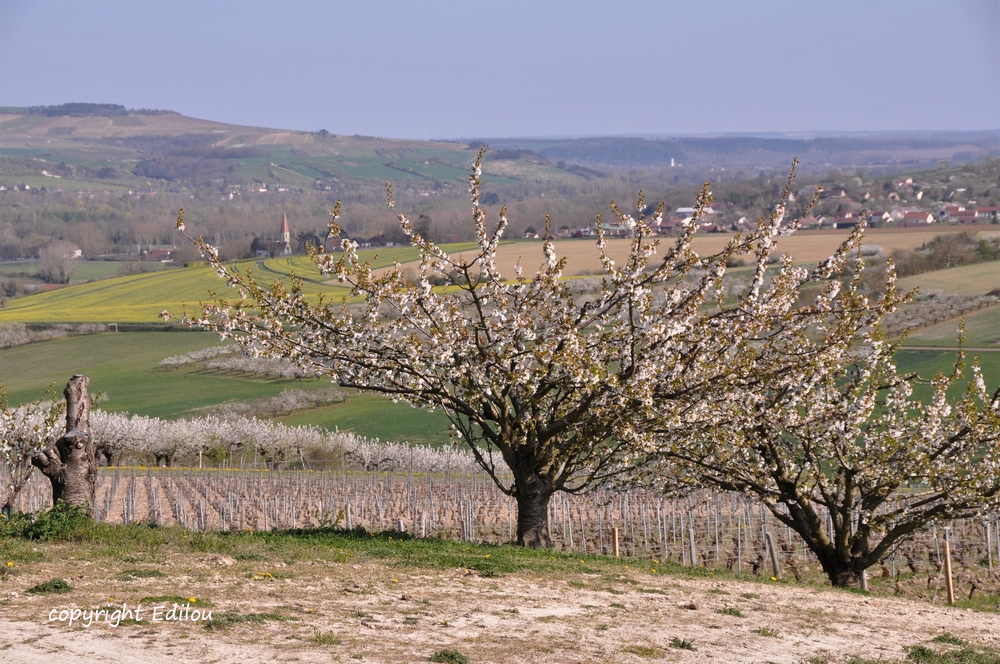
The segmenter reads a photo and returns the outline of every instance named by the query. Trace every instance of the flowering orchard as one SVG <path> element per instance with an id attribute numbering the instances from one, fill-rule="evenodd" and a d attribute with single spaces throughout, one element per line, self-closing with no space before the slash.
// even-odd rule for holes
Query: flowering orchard
<path id="1" fill-rule="evenodd" d="M 629 255 L 620 266 L 608 254 L 602 217 L 597 218 L 597 247 L 603 269 L 599 289 L 582 295 L 561 277 L 565 264 L 548 238 L 544 243 L 545 262 L 529 278 L 519 266 L 513 275 L 501 275 L 494 258 L 508 223 L 505 208 L 491 227 L 480 204 L 482 150 L 469 179 L 477 249 L 455 258 L 415 231 L 406 215 L 396 212 L 390 189 L 387 201 L 420 257 L 418 279 L 408 281 L 399 268 L 378 275 L 345 240 L 339 253 L 312 250 L 320 271 L 351 287 L 359 306 L 307 298 L 300 281 L 263 287 L 251 274 L 233 273 L 203 239 L 192 239 L 238 297 L 211 305 L 196 322 L 237 341 L 248 355 L 286 358 L 346 386 L 383 393 L 423 408 L 443 410 L 451 421 L 454 438 L 464 444 L 501 490 L 517 503 L 517 542 L 531 546 L 549 545 L 548 504 L 557 492 L 577 494 L 631 472 L 659 447 L 664 428 L 676 429 L 694 415 L 711 418 L 714 406 L 754 387 L 766 374 L 786 372 L 827 355 L 824 346 L 816 346 L 808 357 L 794 352 L 800 333 L 821 323 L 837 312 L 863 308 L 836 329 L 836 343 L 850 342 L 858 328 L 877 320 L 903 300 L 890 285 L 883 297 L 868 302 L 858 296 L 859 279 L 840 289 L 847 254 L 861 245 L 860 229 L 834 255 L 812 271 L 793 266 L 786 256 L 773 277 L 768 272 L 780 238 L 796 231 L 799 220 L 785 220 L 786 189 L 769 218 L 762 218 L 753 232 L 733 237 L 721 252 L 701 257 L 691 245 L 712 195 L 705 186 L 691 221 L 676 238 L 662 247 L 653 229 L 664 208 L 647 206 L 641 191 L 634 213 L 611 204 L 616 223 L 632 235 Z M 756 266 L 747 290 L 728 299 L 724 282 L 728 262 L 740 255 L 753 255 Z M 822 289 L 812 306 L 796 307 L 804 287 Z M 339 238 L 339 204 L 329 227 L 329 238 Z M 176 226 L 184 233 L 183 213 Z"/>

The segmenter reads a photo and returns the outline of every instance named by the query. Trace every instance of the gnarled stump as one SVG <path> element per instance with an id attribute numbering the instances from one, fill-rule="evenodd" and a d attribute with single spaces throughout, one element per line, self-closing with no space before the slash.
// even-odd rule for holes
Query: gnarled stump
<path id="1" fill-rule="evenodd" d="M 94 447 L 90 433 L 89 418 L 91 403 L 88 378 L 82 374 L 76 374 L 70 379 L 64 391 L 67 404 L 66 421 L 66 433 L 52 446 L 41 451 L 32 459 L 32 463 L 48 477 L 52 485 L 53 503 L 62 499 L 65 503 L 82 508 L 92 517 L 96 498 L 96 467 Z"/>

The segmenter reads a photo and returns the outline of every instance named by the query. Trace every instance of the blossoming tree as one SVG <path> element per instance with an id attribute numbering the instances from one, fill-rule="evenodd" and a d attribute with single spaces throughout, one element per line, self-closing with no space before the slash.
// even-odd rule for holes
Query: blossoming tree
<path id="1" fill-rule="evenodd" d="M 40 400 L 16 407 L 10 407 L 4 387 L 0 384 L 0 480 L 3 484 L 0 488 L 0 508 L 8 512 L 17 496 L 29 480 L 34 469 L 32 458 L 42 450 L 54 444 L 64 430 L 60 423 L 63 412 L 61 403 L 54 403 L 55 395 L 51 391 Z"/>
<path id="2" fill-rule="evenodd" d="M 1000 506 L 1000 388 L 990 394 L 977 362 L 966 368 L 962 354 L 950 375 L 939 374 L 931 381 L 930 396 L 922 401 L 912 397 L 916 376 L 899 374 L 894 357 L 895 348 L 879 339 L 877 329 L 869 333 L 868 343 L 848 349 L 834 362 L 770 378 L 764 386 L 724 405 L 725 426 L 708 426 L 692 437 L 689 429 L 685 445 L 667 445 L 663 463 L 648 468 L 649 476 L 670 482 L 743 492 L 761 500 L 780 522 L 799 533 L 835 586 L 856 583 L 865 569 L 878 563 L 900 543 L 932 522 L 972 516 Z M 949 398 L 948 391 L 963 376 L 970 379 L 963 395 Z"/>
<path id="3" fill-rule="evenodd" d="M 825 283 L 862 236 L 856 232 L 838 253 L 839 259 L 804 274 L 786 261 L 776 278 L 769 279 L 768 267 L 780 237 L 795 230 L 799 222 L 784 220 L 784 196 L 753 232 L 733 237 L 722 251 L 701 257 L 691 245 L 711 196 L 706 186 L 699 197 L 693 221 L 663 247 L 642 212 L 647 207 L 640 191 L 636 215 L 612 206 L 615 219 L 631 233 L 629 256 L 619 265 L 610 257 L 599 215 L 597 248 L 604 271 L 599 290 L 583 293 L 562 275 L 565 264 L 548 238 L 543 243 L 545 262 L 532 274 L 501 275 L 495 258 L 507 224 L 505 208 L 492 226 L 480 204 L 481 153 L 469 178 L 477 248 L 463 256 L 452 256 L 414 230 L 405 214 L 396 212 L 401 227 L 419 253 L 419 279 L 410 284 L 398 268 L 379 273 L 344 240 L 340 252 L 311 251 L 319 270 L 350 286 L 358 304 L 328 302 L 307 297 L 298 281 L 262 286 L 249 273 L 239 274 L 220 261 L 216 249 L 200 239 L 193 240 L 239 297 L 209 306 L 197 322 L 237 340 L 248 354 L 283 357 L 316 370 L 341 385 L 382 393 L 420 407 L 445 411 L 457 441 L 465 444 L 502 491 L 517 500 L 517 542 L 529 546 L 549 546 L 548 503 L 555 491 L 578 492 L 632 470 L 656 446 L 655 420 L 684 419 L 691 410 L 705 409 L 758 381 L 757 340 L 767 337 L 781 339 L 810 321 L 794 312 L 803 286 Z M 748 289 L 727 304 L 726 263 L 744 253 L 757 258 Z M 823 307 L 857 306 L 850 288 L 842 298 L 828 285 Z M 883 301 L 866 305 L 870 311 L 888 309 L 896 304 L 892 293 Z M 339 203 L 328 230 L 330 238 L 338 238 Z M 183 210 L 177 226 L 184 233 Z M 388 206 L 396 211 L 389 189 Z"/>

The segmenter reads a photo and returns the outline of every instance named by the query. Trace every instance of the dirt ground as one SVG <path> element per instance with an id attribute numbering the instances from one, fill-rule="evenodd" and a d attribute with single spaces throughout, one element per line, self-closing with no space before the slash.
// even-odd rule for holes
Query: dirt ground
<path id="1" fill-rule="evenodd" d="M 980 645 L 1000 646 L 1000 614 L 975 612 L 905 599 L 887 599 L 805 586 L 666 576 L 636 567 L 633 578 L 584 573 L 550 578 L 526 572 L 487 578 L 465 569 L 435 570 L 390 567 L 377 562 L 351 563 L 238 561 L 220 554 L 177 555 L 155 567 L 164 577 L 116 581 L 122 565 L 82 561 L 34 563 L 0 582 L 0 661 L 17 663 L 140 662 L 426 662 L 438 650 L 458 650 L 475 663 L 536 663 L 677 661 L 682 662 L 841 662 L 851 655 L 874 659 L 904 658 L 906 648 L 947 632 Z M 165 595 L 197 599 L 191 606 L 236 616 L 271 615 L 263 622 L 239 622 L 224 629 L 207 629 L 204 622 L 150 621 L 153 605 L 171 607 L 170 602 L 142 600 Z M 58 621 L 58 609 L 106 607 L 110 601 L 114 608 L 144 603 L 143 621 L 111 627 L 103 618 L 89 627 Z M 75 588 L 67 594 L 31 595 L 23 592 L 34 584 L 63 577 Z M 687 641 L 695 650 L 675 647 Z"/>

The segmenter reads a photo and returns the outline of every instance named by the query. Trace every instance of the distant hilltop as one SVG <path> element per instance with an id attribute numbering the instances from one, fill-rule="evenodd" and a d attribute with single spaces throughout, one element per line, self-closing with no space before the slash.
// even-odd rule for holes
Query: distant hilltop
<path id="1" fill-rule="evenodd" d="M 179 113 L 169 110 L 145 109 L 126 109 L 124 105 L 114 104 L 80 103 L 68 103 L 58 105 L 22 107 L 0 107 L 0 114 L 9 114 L 54 117 L 68 116 L 73 117 L 104 117 L 134 115 L 180 115 Z"/>

